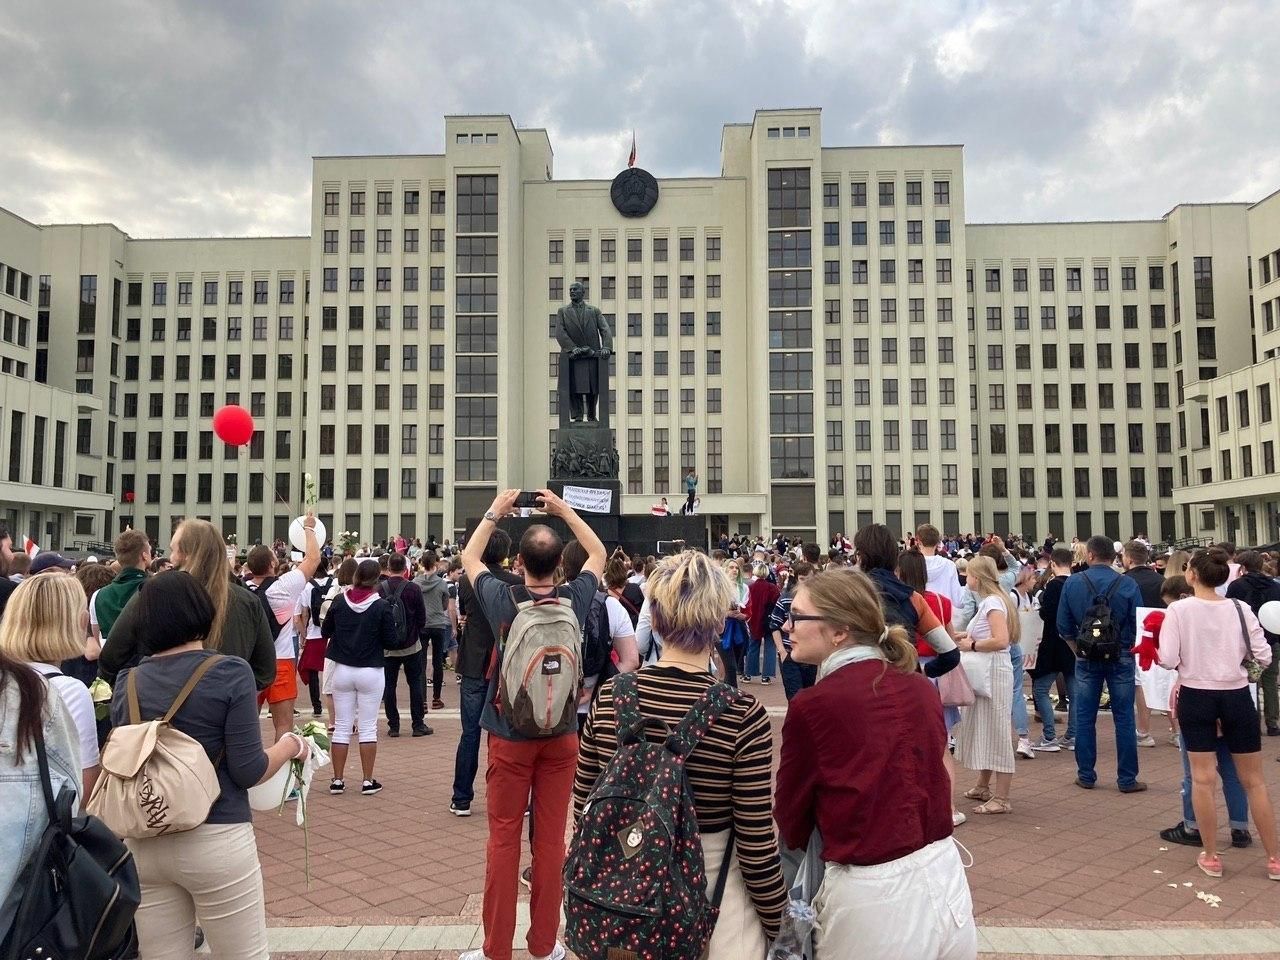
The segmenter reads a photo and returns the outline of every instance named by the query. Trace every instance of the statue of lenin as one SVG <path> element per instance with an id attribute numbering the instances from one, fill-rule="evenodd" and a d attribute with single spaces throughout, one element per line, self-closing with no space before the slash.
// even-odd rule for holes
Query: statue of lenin
<path id="1" fill-rule="evenodd" d="M 561 348 L 560 363 L 560 404 L 568 403 L 571 423 L 601 421 L 600 408 L 602 387 L 601 362 L 607 362 L 613 346 L 611 333 L 599 309 L 584 302 L 585 288 L 580 282 L 574 282 L 570 287 L 570 303 L 559 308 L 557 315 L 556 338 Z"/>

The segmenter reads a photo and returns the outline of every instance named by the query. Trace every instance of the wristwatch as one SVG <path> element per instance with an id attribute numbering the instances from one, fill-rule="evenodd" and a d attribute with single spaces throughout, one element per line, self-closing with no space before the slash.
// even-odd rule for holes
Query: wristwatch
<path id="1" fill-rule="evenodd" d="M 499 518 L 492 510 L 488 510 L 483 514 L 483 519 L 496 523 Z"/>

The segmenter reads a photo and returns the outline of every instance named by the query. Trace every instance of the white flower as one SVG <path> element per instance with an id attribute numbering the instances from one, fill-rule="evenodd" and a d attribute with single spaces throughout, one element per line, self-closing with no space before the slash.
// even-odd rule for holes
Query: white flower
<path id="1" fill-rule="evenodd" d="M 312 475 L 309 473 L 304 473 L 304 481 L 309 484 L 312 482 Z"/>

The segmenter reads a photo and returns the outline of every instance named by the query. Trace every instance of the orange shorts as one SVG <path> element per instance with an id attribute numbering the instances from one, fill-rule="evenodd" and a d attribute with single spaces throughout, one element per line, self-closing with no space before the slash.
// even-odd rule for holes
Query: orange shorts
<path id="1" fill-rule="evenodd" d="M 276 678 L 268 688 L 259 694 L 259 707 L 263 702 L 271 704 L 296 700 L 298 692 L 297 685 L 296 667 L 293 659 L 276 659 Z"/>

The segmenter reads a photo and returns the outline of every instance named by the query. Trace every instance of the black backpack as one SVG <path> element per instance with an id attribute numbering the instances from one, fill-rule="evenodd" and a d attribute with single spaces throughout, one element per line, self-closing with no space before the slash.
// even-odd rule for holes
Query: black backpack
<path id="1" fill-rule="evenodd" d="M 1119 632 L 1108 601 L 1122 580 L 1118 575 L 1105 593 L 1099 595 L 1093 582 L 1086 573 L 1081 573 L 1093 594 L 1092 604 L 1086 608 L 1075 638 L 1078 656 L 1090 662 L 1114 662 L 1120 658 L 1122 645 L 1119 639 Z"/>
<path id="2" fill-rule="evenodd" d="M 325 579 L 323 586 L 316 578 L 309 581 L 312 591 L 310 603 L 310 621 L 312 626 L 319 627 L 321 623 L 321 613 L 323 604 L 335 579 L 331 576 Z"/>
<path id="3" fill-rule="evenodd" d="M 0 948 L 0 956 L 20 958 L 37 957 L 43 960 L 109 960 L 123 955 L 132 942 L 132 924 L 141 896 L 137 870 L 130 849 L 93 815 L 71 816 L 76 792 L 66 788 L 54 799 L 43 732 L 37 727 L 35 745 L 49 823 L 22 875 L 27 882 L 16 900 L 13 925 Z"/>
<path id="4" fill-rule="evenodd" d="M 278 619 L 267 596 L 268 589 L 277 581 L 277 577 L 271 576 L 255 587 L 250 582 L 249 587 L 256 595 L 265 612 L 271 636 L 273 642 L 277 639 L 284 626 Z"/>
<path id="5" fill-rule="evenodd" d="M 407 612 L 402 596 L 408 581 L 400 579 L 398 589 L 393 585 L 391 580 L 385 580 L 379 585 L 378 594 L 391 605 L 395 624 L 397 643 L 392 649 L 401 650 L 411 645 L 417 638 L 409 638 L 408 633 Z"/>
<path id="6" fill-rule="evenodd" d="M 614 673 L 612 657 L 613 647 L 605 593 L 598 591 L 593 595 L 587 619 L 583 629 L 582 656 L 582 675 L 584 679 L 598 678 L 595 687 L 598 691 L 600 685 Z"/>

